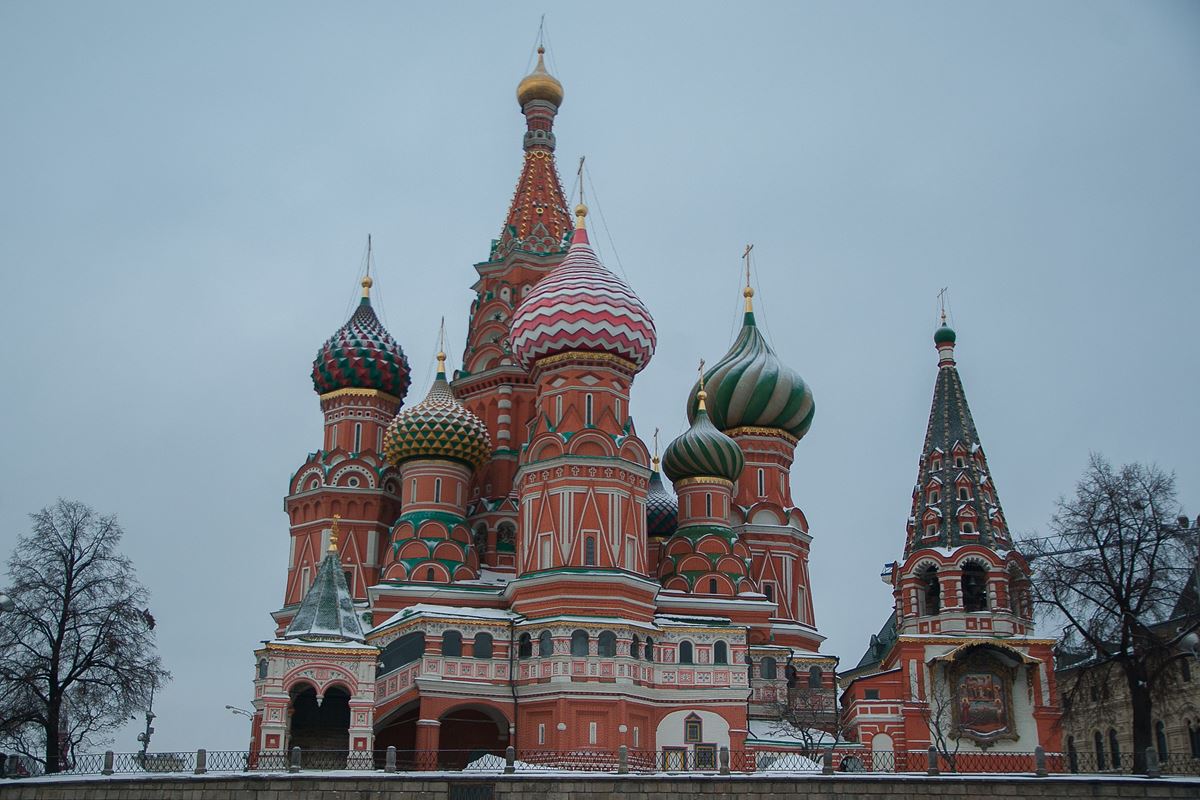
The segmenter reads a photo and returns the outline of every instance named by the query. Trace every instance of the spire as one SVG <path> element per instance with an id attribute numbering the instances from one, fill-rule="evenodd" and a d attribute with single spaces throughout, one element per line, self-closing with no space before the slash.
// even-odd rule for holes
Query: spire
<path id="1" fill-rule="evenodd" d="M 370 288 L 374 285 L 370 273 L 372 254 L 372 239 L 370 234 L 368 234 L 368 247 L 367 256 L 366 273 L 361 282 L 362 290 L 362 303 L 369 303 Z"/>
<path id="2" fill-rule="evenodd" d="M 335 515 L 330 535 L 330 544 L 326 554 L 319 567 L 313 584 L 306 593 L 283 637 L 287 639 L 364 642 L 362 627 L 354 606 L 337 551 L 338 524 L 340 517 Z"/>
<path id="3" fill-rule="evenodd" d="M 1011 544 L 1003 514 L 981 447 L 979 437 L 953 356 L 954 331 L 944 324 L 935 332 L 935 343 L 941 355 L 917 480 L 906 557 L 918 548 L 936 546 L 955 546 L 972 543 L 1007 549 Z"/>
<path id="4" fill-rule="evenodd" d="M 438 351 L 436 355 L 437 365 L 437 371 L 436 380 L 440 380 L 444 381 L 446 378 L 446 354 L 444 350 L 445 342 L 445 332 L 444 315 L 440 322 Z"/>
<path id="5" fill-rule="evenodd" d="M 659 471 L 661 461 L 659 447 L 659 436 L 660 430 L 656 427 L 654 431 L 653 438 L 654 446 L 652 460 L 652 471 L 656 473 Z"/>
<path id="6" fill-rule="evenodd" d="M 561 83 L 546 70 L 544 59 L 544 47 L 539 46 L 537 64 L 534 70 L 519 83 L 517 94 L 527 125 L 523 143 L 525 154 L 524 163 L 503 228 L 490 256 L 496 260 L 513 249 L 543 255 L 561 252 L 571 228 L 571 217 L 555 164 L 554 151 L 556 146 L 553 124 L 563 96 Z"/>
<path id="7" fill-rule="evenodd" d="M 702 413 L 707 414 L 706 405 L 707 393 L 704 388 L 704 369 L 705 363 L 702 357 L 699 362 L 698 371 L 699 375 L 698 384 L 698 390 L 696 394 L 697 404 L 697 413 Z"/>
<path id="8" fill-rule="evenodd" d="M 753 301 L 754 291 L 751 285 L 751 269 L 750 254 L 754 246 L 753 244 L 747 244 L 743 256 L 745 264 L 745 287 L 743 291 L 745 302 L 744 312 L 745 314 L 745 324 L 750 325 L 754 325 L 753 311 Z"/>

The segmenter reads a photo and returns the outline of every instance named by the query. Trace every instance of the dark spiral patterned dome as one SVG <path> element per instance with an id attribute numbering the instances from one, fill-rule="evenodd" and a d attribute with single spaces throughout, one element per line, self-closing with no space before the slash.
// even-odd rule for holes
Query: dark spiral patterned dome
<path id="1" fill-rule="evenodd" d="M 677 499 L 666 489 L 656 465 L 652 471 L 646 499 L 647 535 L 663 537 L 669 536 L 676 530 L 678 511 Z"/>
<path id="2" fill-rule="evenodd" d="M 693 477 L 715 477 L 735 482 L 744 467 L 744 456 L 737 443 L 714 426 L 701 401 L 690 428 L 672 442 L 665 451 L 663 461 L 663 472 L 674 482 Z M 699 392 L 699 400 L 703 400 L 704 392 Z"/>
<path id="3" fill-rule="evenodd" d="M 437 376 L 426 398 L 419 403 L 400 412 L 389 425 L 384 435 L 384 449 L 387 459 L 396 465 L 415 458 L 440 458 L 462 462 L 477 470 L 491 456 L 491 439 L 485 423 L 456 399 L 445 377 L 444 369 L 439 365 Z"/>
<path id="4" fill-rule="evenodd" d="M 753 312 L 748 310 L 740 334 L 729 352 L 704 374 L 704 386 L 708 393 L 708 411 L 714 425 L 724 432 L 744 426 L 780 430 L 799 440 L 807 433 L 811 425 L 815 409 L 812 393 L 799 374 L 782 363 L 765 340 L 755 323 Z M 689 419 L 695 419 L 697 405 L 693 395 L 688 408 Z"/>
<path id="5" fill-rule="evenodd" d="M 313 365 L 312 375 L 314 388 L 320 394 L 351 388 L 378 390 L 403 400 L 410 384 L 410 368 L 401 346 L 395 341 L 376 316 L 368 298 L 365 294 L 354 314 L 320 349 Z M 364 279 L 364 289 L 369 289 L 369 279 Z"/>

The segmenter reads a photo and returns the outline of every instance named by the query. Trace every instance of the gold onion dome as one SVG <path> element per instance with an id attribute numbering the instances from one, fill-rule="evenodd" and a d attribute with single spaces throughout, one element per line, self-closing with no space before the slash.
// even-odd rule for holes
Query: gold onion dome
<path id="1" fill-rule="evenodd" d="M 519 82 L 517 90 L 517 97 L 519 104 L 522 108 L 528 103 L 535 100 L 539 100 L 548 102 L 555 106 L 561 106 L 564 94 L 562 84 L 546 70 L 544 59 L 545 47 L 538 46 L 538 60 L 534 70 Z"/>
<path id="2" fill-rule="evenodd" d="M 419 458 L 452 460 L 463 463 L 474 469 L 481 467 L 491 455 L 491 440 L 485 423 L 456 399 L 446 379 L 443 353 L 439 353 L 437 376 L 425 399 L 415 405 L 400 412 L 388 426 L 384 439 L 384 449 L 387 459 L 397 466 L 406 461 Z"/>

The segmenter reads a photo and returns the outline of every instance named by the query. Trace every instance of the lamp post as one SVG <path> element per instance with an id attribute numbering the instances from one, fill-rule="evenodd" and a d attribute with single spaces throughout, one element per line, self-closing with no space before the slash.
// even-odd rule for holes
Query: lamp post
<path id="1" fill-rule="evenodd" d="M 244 709 L 230 705 L 226 705 L 223 707 L 235 715 L 239 714 L 251 719 L 254 717 L 254 713 L 245 709 Z"/>

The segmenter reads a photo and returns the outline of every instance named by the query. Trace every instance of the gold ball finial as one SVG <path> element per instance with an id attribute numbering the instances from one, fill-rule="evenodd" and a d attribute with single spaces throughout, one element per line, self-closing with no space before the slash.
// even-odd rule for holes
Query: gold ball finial
<path id="1" fill-rule="evenodd" d="M 362 295 L 364 298 L 369 297 L 370 290 L 373 286 L 373 279 L 368 275 L 361 280 L 362 291 Z"/>
<path id="2" fill-rule="evenodd" d="M 575 208 L 574 212 L 576 216 L 576 228 L 585 228 L 585 219 L 588 214 L 588 207 L 583 203 L 579 203 Z"/>

